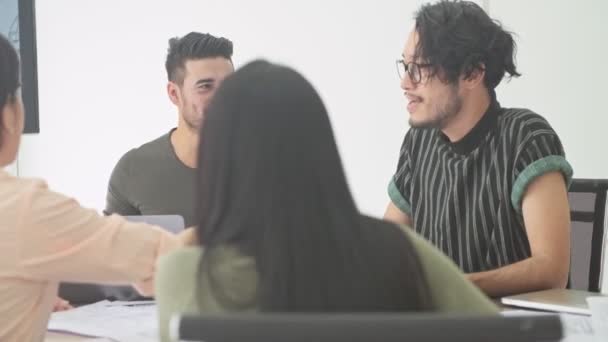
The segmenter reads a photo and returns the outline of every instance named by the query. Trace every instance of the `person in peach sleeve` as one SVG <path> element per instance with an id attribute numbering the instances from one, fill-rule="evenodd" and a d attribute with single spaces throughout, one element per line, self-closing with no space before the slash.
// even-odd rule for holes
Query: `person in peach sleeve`
<path id="1" fill-rule="evenodd" d="M 194 240 L 191 228 L 176 236 L 157 227 L 136 223 L 130 223 L 117 215 L 103 217 L 93 210 L 83 208 L 73 199 L 50 190 L 44 181 L 14 177 L 2 169 L 15 161 L 24 124 L 24 111 L 20 93 L 18 55 L 5 36 L 0 35 L 0 341 L 43 341 L 51 311 L 67 306 L 57 296 L 58 283 L 62 281 L 117 284 L 133 283 L 143 295 L 153 296 L 155 264 L 158 256 Z"/>

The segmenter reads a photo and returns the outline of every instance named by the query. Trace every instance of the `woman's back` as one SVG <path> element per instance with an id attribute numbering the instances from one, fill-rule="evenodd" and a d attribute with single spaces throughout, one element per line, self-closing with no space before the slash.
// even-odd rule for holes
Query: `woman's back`
<path id="1" fill-rule="evenodd" d="M 256 299 L 258 279 L 255 262 L 251 257 L 245 256 L 234 247 L 221 247 L 215 251 L 211 261 L 205 262 L 208 268 L 199 273 L 199 260 L 208 256 L 201 248 L 192 247 L 179 250 L 164 257 L 160 261 L 156 284 L 156 291 L 159 310 L 161 337 L 168 342 L 168 322 L 174 313 L 214 313 L 244 311 L 259 311 Z M 378 244 L 389 238 L 408 239 L 414 247 L 415 254 L 421 262 L 422 268 L 427 284 L 434 311 L 444 312 L 488 314 L 496 313 L 497 309 L 492 302 L 467 280 L 454 264 L 439 251 L 407 227 L 399 227 L 373 218 L 361 217 L 362 228 L 368 232 L 369 249 L 377 251 L 373 261 L 394 263 L 388 259 L 395 255 L 399 255 L 399 251 Z M 369 291 L 380 291 L 385 288 L 386 282 L 399 275 L 403 270 L 395 269 L 395 275 L 386 274 L 386 279 L 371 279 Z M 407 310 L 381 310 L 373 308 L 367 310 L 362 307 L 360 311 L 379 312 Z M 361 294 L 373 298 L 383 294 L 373 293 Z M 387 298 L 380 298 L 382 304 Z M 373 284 L 377 284 L 377 289 L 373 289 Z"/>
<path id="2" fill-rule="evenodd" d="M 314 87 L 300 74 L 291 68 L 257 60 L 246 65 L 227 78 L 217 91 L 205 115 L 199 141 L 197 189 L 198 236 L 204 252 L 191 251 L 174 257 L 188 259 L 189 270 L 179 270 L 179 260 L 168 259 L 162 266 L 165 273 L 160 278 L 158 299 L 161 313 L 161 328 L 166 339 L 166 324 L 170 314 L 186 310 L 199 311 L 322 312 L 384 312 L 429 311 L 436 308 L 421 259 L 427 255 L 417 252 L 412 239 L 393 224 L 361 216 L 350 192 L 326 109 Z M 464 287 L 476 293 L 474 288 L 461 278 Z M 188 288 L 173 288 L 174 283 L 181 283 Z"/>

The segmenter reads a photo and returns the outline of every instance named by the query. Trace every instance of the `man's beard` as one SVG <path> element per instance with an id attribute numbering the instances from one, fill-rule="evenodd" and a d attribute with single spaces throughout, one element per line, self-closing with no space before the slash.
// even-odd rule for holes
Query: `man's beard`
<path id="1" fill-rule="evenodd" d="M 201 129 L 202 123 L 204 119 L 204 113 L 201 115 L 193 115 L 185 114 L 183 118 L 185 123 L 189 130 L 193 132 L 198 134 L 200 129 Z M 194 113 L 196 109 L 192 107 L 192 112 L 190 113 Z M 198 118 L 200 117 L 201 119 Z"/>
<path id="2" fill-rule="evenodd" d="M 429 128 L 444 129 L 458 114 L 462 108 L 462 98 L 458 96 L 458 87 L 455 85 L 450 87 L 450 91 L 449 96 L 445 104 L 441 108 L 438 106 L 434 106 L 433 111 L 436 114 L 428 120 L 420 122 L 415 122 L 410 119 L 409 123 L 411 128 Z"/>

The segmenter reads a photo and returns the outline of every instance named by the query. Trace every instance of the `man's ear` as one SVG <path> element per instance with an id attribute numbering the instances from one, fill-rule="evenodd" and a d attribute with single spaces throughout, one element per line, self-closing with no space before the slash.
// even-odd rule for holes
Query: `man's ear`
<path id="1" fill-rule="evenodd" d="M 18 104 L 14 97 L 9 97 L 7 101 L 2 109 L 0 124 L 0 129 L 11 134 L 17 134 L 19 130 L 19 119 L 18 117 L 19 113 L 17 108 Z"/>
<path id="2" fill-rule="evenodd" d="M 180 104 L 180 97 L 179 90 L 180 92 L 179 86 L 175 83 L 171 81 L 167 83 L 167 92 L 168 96 L 172 103 L 176 106 Z"/>
<path id="3" fill-rule="evenodd" d="M 467 77 L 462 77 L 461 81 L 461 85 L 468 89 L 473 89 L 483 84 L 485 77 L 485 64 L 482 63 L 478 66 L 472 70 L 471 74 Z"/>

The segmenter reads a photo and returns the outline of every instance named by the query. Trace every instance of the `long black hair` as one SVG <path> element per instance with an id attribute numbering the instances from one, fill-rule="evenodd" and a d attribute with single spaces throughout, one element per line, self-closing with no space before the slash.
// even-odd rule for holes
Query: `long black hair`
<path id="1" fill-rule="evenodd" d="M 259 310 L 270 312 L 330 312 L 426 310 L 432 307 L 422 268 L 410 242 L 397 226 L 360 215 L 349 190 L 325 107 L 319 95 L 305 78 L 292 69 L 262 61 L 255 61 L 243 67 L 224 81 L 211 102 L 202 128 L 198 156 L 198 235 L 205 250 L 199 270 L 204 273 L 206 257 L 217 247 L 232 246 L 255 260 L 258 277 L 256 302 Z"/>

